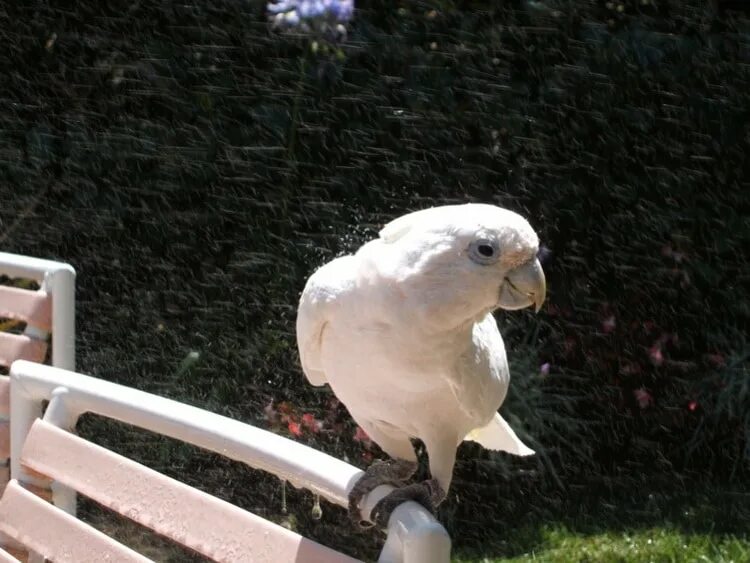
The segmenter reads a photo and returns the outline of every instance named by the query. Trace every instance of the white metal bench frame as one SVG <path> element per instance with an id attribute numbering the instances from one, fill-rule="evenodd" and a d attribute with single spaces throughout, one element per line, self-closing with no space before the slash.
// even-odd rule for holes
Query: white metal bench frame
<path id="1" fill-rule="evenodd" d="M 36 419 L 42 416 L 42 401 L 50 401 L 42 420 L 67 431 L 73 429 L 79 417 L 85 413 L 94 413 L 192 444 L 273 474 L 297 487 L 304 487 L 334 503 L 344 507 L 348 506 L 348 493 L 362 474 L 361 470 L 328 455 L 273 433 L 182 403 L 77 373 L 31 362 L 20 360 L 12 364 L 10 376 L 11 444 L 11 478 L 28 485 L 44 484 L 23 469 L 21 455 L 26 437 Z M 450 559 L 450 539 L 444 528 L 419 503 L 407 502 L 397 508 L 390 518 L 386 542 L 378 560 L 383 563 L 447 563 Z M 67 487 L 56 487 L 53 482 L 52 503 L 74 515 L 75 498 Z M 393 488 L 383 485 L 374 491 L 363 502 L 362 516 L 366 521 L 375 503 Z"/>
<path id="2" fill-rule="evenodd" d="M 75 270 L 69 264 L 8 253 L 0 252 L 0 275 L 5 275 L 11 278 L 22 278 L 37 281 L 41 286 L 39 291 L 45 292 L 52 296 L 51 329 L 52 334 L 51 349 L 51 365 L 70 370 L 75 370 Z"/>
<path id="3" fill-rule="evenodd" d="M 37 292 L 1 286 L 4 307 L 0 314 L 28 321 L 23 336 L 0 333 L 0 347 L 4 367 L 30 349 L 37 351 L 50 334 L 50 362 L 57 367 L 73 370 L 75 366 L 75 271 L 69 264 L 8 253 L 0 252 L 0 274 L 12 278 L 19 278 L 36 281 L 40 286 Z M 7 378 L 0 376 L 0 451 L 0 495 L 4 490 L 8 477 L 7 427 L 9 420 L 7 389 Z M 33 320 L 42 306 L 45 327 L 40 329 Z M 0 546 L 12 544 L 0 533 Z M 25 319 L 15 307 L 20 307 L 31 319 Z"/>

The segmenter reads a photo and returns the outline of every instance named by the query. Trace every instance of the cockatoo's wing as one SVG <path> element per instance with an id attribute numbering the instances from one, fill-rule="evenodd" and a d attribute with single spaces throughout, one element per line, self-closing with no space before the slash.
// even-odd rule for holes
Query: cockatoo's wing
<path id="1" fill-rule="evenodd" d="M 506 391 L 509 384 L 509 371 L 504 344 L 493 315 L 488 314 L 485 318 L 475 324 L 472 336 L 472 346 L 461 358 L 456 368 L 455 379 L 451 387 L 463 411 L 475 419 L 480 413 L 495 410 L 497 402 L 493 405 L 487 402 L 494 395 L 485 391 L 499 384 Z M 500 414 L 496 413 L 486 426 L 475 429 L 466 436 L 465 440 L 475 441 L 492 450 L 500 450 L 522 456 L 530 455 L 535 452 L 524 445 Z"/>
<path id="2" fill-rule="evenodd" d="M 353 264 L 355 257 L 345 256 L 332 261 L 319 269 L 309 278 L 301 296 L 297 315 L 296 328 L 298 349 L 304 373 L 311 384 L 317 386 L 324 385 L 327 381 L 321 359 L 321 350 L 323 335 L 327 324 L 335 313 L 337 304 L 353 285 L 353 276 L 356 270 Z"/>
<path id="3" fill-rule="evenodd" d="M 487 420 L 491 413 L 495 412 L 505 397 L 510 379 L 505 347 L 493 315 L 488 313 L 482 320 L 474 324 L 471 344 L 458 359 L 448 381 L 450 388 L 457 400 L 460 408 L 470 418 L 478 422 Z"/>
<path id="4" fill-rule="evenodd" d="M 482 428 L 476 429 L 471 432 L 466 436 L 465 440 L 473 441 L 479 443 L 487 449 L 505 451 L 512 454 L 520 456 L 526 456 L 533 455 L 535 452 L 524 444 L 518 437 L 501 415 L 497 413 L 490 423 Z"/>

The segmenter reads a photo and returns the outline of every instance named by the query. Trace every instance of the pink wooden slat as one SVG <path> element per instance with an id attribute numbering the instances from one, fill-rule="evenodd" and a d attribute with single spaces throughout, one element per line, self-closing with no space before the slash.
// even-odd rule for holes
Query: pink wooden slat
<path id="1" fill-rule="evenodd" d="M 0 332 L 0 365 L 9 366 L 14 361 L 18 359 L 23 359 L 35 362 L 40 362 L 44 360 L 46 353 L 47 346 L 46 342 L 40 340 L 36 340 L 24 335 L 19 335 L 2 332 Z"/>
<path id="2" fill-rule="evenodd" d="M 74 489 L 117 512 L 216 561 L 267 563 L 299 562 L 312 563 L 351 563 L 355 560 L 228 503 L 62 430 L 39 419 L 34 424 L 26 440 L 22 454 L 22 463 L 27 467 Z"/>
<path id="3" fill-rule="evenodd" d="M 0 503 L 0 529 L 6 534 L 34 551 L 55 562 L 88 563 L 99 563 L 106 561 L 145 563 L 149 560 L 90 526 L 39 498 L 19 485 L 14 479 L 7 486 Z"/>
<path id="4" fill-rule="evenodd" d="M 0 419 L 9 417 L 10 409 L 10 381 L 8 376 L 0 376 Z"/>
<path id="5" fill-rule="evenodd" d="M 0 286 L 0 317 L 20 320 L 46 331 L 51 330 L 51 300 L 49 295 L 42 291 L 33 291 L 6 286 Z"/>

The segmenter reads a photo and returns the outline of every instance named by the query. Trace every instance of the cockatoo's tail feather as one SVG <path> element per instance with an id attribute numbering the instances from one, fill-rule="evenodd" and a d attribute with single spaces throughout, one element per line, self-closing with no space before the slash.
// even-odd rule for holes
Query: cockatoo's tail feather
<path id="1" fill-rule="evenodd" d="M 520 456 L 528 456 L 536 453 L 522 442 L 504 419 L 497 413 L 489 424 L 481 428 L 473 430 L 466 436 L 465 440 L 477 442 L 487 449 L 503 451 Z"/>

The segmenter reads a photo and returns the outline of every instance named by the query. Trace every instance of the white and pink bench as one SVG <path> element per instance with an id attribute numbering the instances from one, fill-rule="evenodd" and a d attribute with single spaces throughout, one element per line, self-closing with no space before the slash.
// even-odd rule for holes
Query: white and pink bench
<path id="1" fill-rule="evenodd" d="M 121 562 L 150 560 L 76 517 L 76 494 L 81 494 L 140 525 L 146 533 L 150 530 L 215 561 L 281 563 L 286 562 L 335 563 L 355 560 L 261 517 L 73 434 L 79 416 L 90 412 L 176 439 L 271 473 L 297 487 L 303 487 L 332 502 L 346 508 L 348 492 L 363 472 L 341 460 L 267 431 L 192 406 L 74 372 L 74 271 L 67 265 L 27 259 L 31 269 L 5 265 L 23 258 L 0 253 L 0 273 L 13 277 L 32 277 L 40 282 L 39 291 L 23 293 L 0 285 L 0 317 L 22 320 L 28 326 L 22 335 L 0 335 L 0 357 L 11 364 L 9 376 L 0 376 L 0 463 L 9 457 L 5 473 L 9 480 L 0 498 L 0 561 Z M 393 512 L 379 562 L 446 563 L 450 560 L 450 539 L 442 526 L 420 505 L 407 501 Z M 368 520 L 370 508 L 391 489 L 386 486 L 374 490 L 365 501 L 362 517 Z M 51 331 L 51 366 L 40 363 L 46 355 L 41 349 Z M 42 273 L 41 266 L 54 266 Z M 350 527 L 340 531 L 349 535 Z"/>
<path id="2" fill-rule="evenodd" d="M 0 319 L 4 319 L 4 325 L 17 325 L 20 329 L 12 332 L 0 331 L 0 368 L 8 369 L 14 361 L 20 359 L 41 362 L 48 358 L 52 365 L 71 370 L 75 368 L 75 271 L 67 264 L 0 252 L 0 275 L 11 280 L 21 280 L 33 283 L 39 289 L 27 289 L 0 284 Z M 10 439 L 8 401 L 9 385 L 7 380 L 0 380 L 0 494 L 9 478 L 9 455 Z"/>

